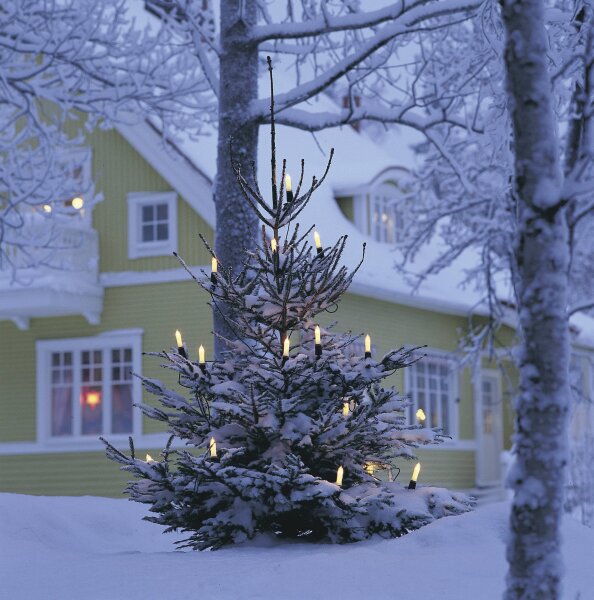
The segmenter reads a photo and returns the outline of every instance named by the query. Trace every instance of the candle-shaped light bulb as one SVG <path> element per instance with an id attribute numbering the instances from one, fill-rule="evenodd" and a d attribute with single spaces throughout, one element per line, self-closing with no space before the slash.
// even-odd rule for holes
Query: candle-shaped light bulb
<path id="1" fill-rule="evenodd" d="M 73 198 L 71 202 L 71 206 L 76 210 L 80 210 L 84 205 L 84 200 L 82 197 L 78 196 L 74 198 Z"/>
<path id="2" fill-rule="evenodd" d="M 175 337 L 178 350 L 178 353 L 182 356 L 187 358 L 187 355 L 183 344 L 183 340 L 181 334 L 179 330 L 175 330 Z"/>
<path id="3" fill-rule="evenodd" d="M 323 250 L 319 233 L 316 231 L 314 231 L 314 240 L 316 248 L 318 255 L 319 255 L 323 254 Z"/>
<path id="4" fill-rule="evenodd" d="M 292 202 L 293 200 L 292 183 L 291 178 L 289 174 L 288 173 L 285 177 L 285 184 L 287 196 L 287 202 Z"/>
<path id="5" fill-rule="evenodd" d="M 408 489 L 415 489 L 417 484 L 418 477 L 420 472 L 421 466 L 420 462 L 418 462 L 415 466 L 413 470 L 412 476 L 408 486 Z"/>
<path id="6" fill-rule="evenodd" d="M 376 469 L 376 465 L 374 463 L 370 462 L 369 462 L 365 464 L 365 470 L 369 475 L 373 475 Z"/>
<path id="7" fill-rule="evenodd" d="M 343 466 L 340 466 L 337 471 L 336 481 L 336 485 L 341 486 L 342 486 L 343 480 L 344 471 Z"/>
<path id="8" fill-rule="evenodd" d="M 423 409 L 419 408 L 416 413 L 416 417 L 421 424 L 425 421 L 426 417 L 425 413 L 424 413 Z"/>
<path id="9" fill-rule="evenodd" d="M 342 414 L 345 418 L 346 417 L 349 415 L 350 411 L 350 405 L 348 401 L 344 402 L 343 403 Z"/>
<path id="10" fill-rule="evenodd" d="M 369 334 L 368 333 L 365 337 L 365 358 L 371 358 L 371 338 Z"/>
<path id="11" fill-rule="evenodd" d="M 288 336 L 284 339 L 283 346 L 283 359 L 286 360 L 289 358 L 290 342 L 290 340 Z"/>
<path id="12" fill-rule="evenodd" d="M 217 447 L 216 442 L 214 437 L 211 437 L 209 445 L 211 458 L 216 458 L 217 456 Z"/>
<path id="13" fill-rule="evenodd" d="M 211 282 L 216 285 L 216 276 L 218 268 L 218 262 L 216 258 L 212 256 L 211 261 Z"/>
<path id="14" fill-rule="evenodd" d="M 146 457 L 145 462 L 150 463 L 155 462 L 153 458 L 149 455 L 151 454 L 146 454 Z"/>
<path id="15" fill-rule="evenodd" d="M 205 350 L 203 346 L 204 345 L 200 345 L 198 349 L 199 361 L 199 365 L 202 370 L 204 369 L 205 365 Z"/>
<path id="16" fill-rule="evenodd" d="M 320 326 L 316 325 L 314 330 L 315 340 L 315 355 L 317 356 L 321 356 L 322 352 Z"/>
<path id="17" fill-rule="evenodd" d="M 277 252 L 277 242 L 276 238 L 272 238 L 271 243 L 272 254 Z"/>

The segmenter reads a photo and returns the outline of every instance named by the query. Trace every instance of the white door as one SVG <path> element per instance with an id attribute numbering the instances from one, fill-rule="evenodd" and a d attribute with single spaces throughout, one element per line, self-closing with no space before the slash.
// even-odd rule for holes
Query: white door
<path id="1" fill-rule="evenodd" d="M 491 486 L 501 484 L 502 475 L 501 462 L 502 440 L 502 401 L 500 375 L 497 371 L 491 371 L 483 370 L 480 377 L 477 402 L 477 484 L 481 486 Z"/>

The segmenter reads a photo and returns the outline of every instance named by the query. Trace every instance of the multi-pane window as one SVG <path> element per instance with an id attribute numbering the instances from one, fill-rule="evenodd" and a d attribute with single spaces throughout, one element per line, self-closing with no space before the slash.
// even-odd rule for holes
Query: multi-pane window
<path id="1" fill-rule="evenodd" d="M 416 362 L 407 369 L 407 392 L 413 401 L 409 411 L 409 419 L 412 423 L 416 422 L 416 414 L 418 409 L 422 409 L 426 417 L 425 426 L 433 428 L 441 428 L 446 435 L 454 436 L 454 412 L 457 390 L 454 367 L 453 363 L 444 357 L 434 356 L 427 356 Z"/>
<path id="2" fill-rule="evenodd" d="M 164 241 L 169 239 L 168 205 L 165 203 L 159 203 L 155 204 L 141 205 L 141 236 L 142 242 Z"/>
<path id="3" fill-rule="evenodd" d="M 177 198 L 174 192 L 157 192 L 153 193 L 143 192 L 128 194 L 128 215 L 129 223 L 128 232 L 129 238 L 128 245 L 130 258 L 136 258 L 150 256 L 169 255 L 172 251 L 177 250 Z"/>
<path id="4" fill-rule="evenodd" d="M 372 195 L 371 215 L 372 221 L 372 236 L 378 241 L 393 244 L 401 240 L 405 225 L 403 215 L 402 199 L 398 195 L 398 189 L 393 185 L 389 183 L 385 183 L 375 189 Z"/>
<path id="5" fill-rule="evenodd" d="M 138 384 L 131 374 L 139 369 L 140 340 L 128 343 L 122 340 L 110 340 L 100 337 L 71 340 L 72 349 L 65 349 L 69 344 L 68 340 L 54 342 L 48 341 L 40 342 L 43 348 L 37 355 L 42 367 L 38 372 L 42 378 L 40 392 L 40 406 L 49 421 L 45 436 L 58 439 L 73 438 L 103 434 L 129 434 L 134 432 L 135 420 L 133 405 L 139 392 Z"/>

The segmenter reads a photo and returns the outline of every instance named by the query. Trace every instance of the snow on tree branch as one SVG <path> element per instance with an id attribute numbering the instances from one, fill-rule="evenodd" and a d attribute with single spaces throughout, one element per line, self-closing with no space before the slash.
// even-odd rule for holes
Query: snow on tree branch
<path id="1" fill-rule="evenodd" d="M 357 12 L 341 16 L 336 16 L 327 12 L 326 3 L 320 3 L 320 10 L 322 14 L 313 19 L 300 22 L 286 22 L 279 24 L 268 24 L 255 27 L 252 31 L 251 39 L 257 43 L 272 40 L 302 38 L 306 38 L 318 35 L 325 35 L 342 31 L 355 31 L 361 29 L 374 28 L 386 22 L 396 22 L 391 24 L 398 29 L 404 27 L 409 29 L 423 21 L 446 15 L 475 10 L 482 4 L 483 0 L 442 0 L 430 3 L 425 0 L 417 0 L 413 2 L 400 0 L 391 5 L 375 11 Z"/>
<path id="2" fill-rule="evenodd" d="M 180 50 L 172 41 L 172 34 L 165 28 L 146 25 L 141 29 L 127 16 L 126 3 L 119 0 L 47 2 L 39 0 L 8 0 L 0 9 L 0 119 L 3 123 L 0 136 L 0 268 L 18 270 L 41 265 L 64 268 L 52 260 L 51 251 L 63 243 L 53 230 L 56 219 L 72 217 L 71 199 L 84 194 L 85 209 L 90 210 L 98 197 L 90 181 L 82 183 L 79 174 L 85 168 L 85 134 L 96 126 L 105 126 L 117 118 L 130 122 L 141 119 L 149 112 L 159 119 L 164 128 L 185 126 L 190 114 L 201 110 L 206 120 L 212 106 L 208 85 L 197 69 L 197 61 Z"/>

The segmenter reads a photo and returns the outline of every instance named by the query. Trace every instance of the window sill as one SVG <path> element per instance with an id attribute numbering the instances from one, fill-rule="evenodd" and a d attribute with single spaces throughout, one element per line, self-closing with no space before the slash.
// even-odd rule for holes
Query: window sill
<path id="1" fill-rule="evenodd" d="M 0 455 L 50 454 L 61 453 L 90 452 L 103 452 L 106 446 L 96 437 L 90 436 L 60 440 L 55 439 L 44 442 L 22 442 L 0 443 Z M 158 434 L 132 435 L 135 449 L 144 450 L 165 447 L 170 435 L 166 433 Z M 106 434 L 102 436 L 118 449 L 124 451 L 129 450 L 128 435 L 116 434 Z M 178 442 L 172 447 L 182 447 L 183 443 Z"/>
<path id="2" fill-rule="evenodd" d="M 468 451 L 470 450 L 475 451 L 477 448 L 476 440 L 469 440 L 465 439 L 463 440 L 447 440 L 439 444 L 428 445 L 419 447 L 420 450 L 437 451 Z"/>
<path id="3" fill-rule="evenodd" d="M 129 254 L 128 258 L 132 260 L 135 259 L 148 257 L 167 256 L 171 256 L 176 249 L 174 243 L 168 240 L 164 242 L 139 244 L 129 249 Z"/>

